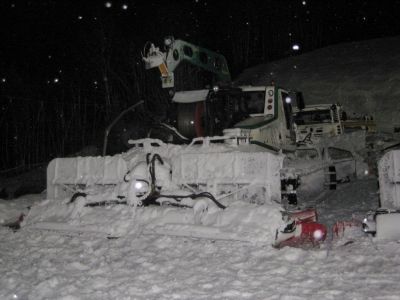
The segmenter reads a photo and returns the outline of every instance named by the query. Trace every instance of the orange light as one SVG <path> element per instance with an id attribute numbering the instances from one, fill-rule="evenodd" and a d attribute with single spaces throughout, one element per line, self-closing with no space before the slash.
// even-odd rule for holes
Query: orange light
<path id="1" fill-rule="evenodd" d="M 159 67 L 160 74 L 161 72 L 162 77 L 167 77 L 168 75 L 168 70 L 166 65 L 164 64 L 166 63 L 163 63 L 157 67 Z"/>
<path id="2" fill-rule="evenodd" d="M 272 105 L 268 105 L 267 108 L 269 110 L 273 109 L 272 108 Z"/>

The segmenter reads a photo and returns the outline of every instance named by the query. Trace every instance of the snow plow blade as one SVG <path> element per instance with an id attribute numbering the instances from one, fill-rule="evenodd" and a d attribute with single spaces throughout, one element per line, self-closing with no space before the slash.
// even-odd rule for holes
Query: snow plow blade
<path id="1" fill-rule="evenodd" d="M 238 202 L 232 203 L 227 209 L 222 210 L 201 198 L 194 208 L 183 208 L 168 206 L 133 207 L 126 205 L 112 205 L 105 207 L 85 207 L 83 201 L 69 204 L 51 201 L 46 201 L 31 210 L 23 226 L 29 229 L 55 231 L 69 235 L 79 234 L 102 235 L 108 237 L 121 237 L 133 233 L 178 236 L 217 240 L 230 240 L 257 243 L 271 243 L 275 236 L 275 231 L 277 224 L 285 225 L 279 205 L 260 205 Z"/>
<path id="2" fill-rule="evenodd" d="M 62 202 L 46 201 L 32 208 L 22 226 L 29 230 L 40 230 L 56 232 L 67 235 L 86 235 L 113 238 L 123 237 L 130 234 L 163 235 L 214 240 L 227 240 L 252 243 L 253 244 L 270 244 L 277 248 L 288 246 L 297 247 L 305 247 L 316 246 L 326 238 L 326 227 L 312 220 L 316 216 L 312 209 L 296 212 L 291 215 L 283 211 L 277 203 L 260 205 L 236 201 L 232 203 L 226 209 L 222 210 L 205 199 L 200 199 L 193 208 L 185 208 L 166 206 L 133 207 L 125 204 L 112 204 L 105 207 L 85 207 L 84 199 L 80 199 L 75 203 L 67 204 Z"/>
<path id="3" fill-rule="evenodd" d="M 40 230 L 60 232 L 69 235 L 91 234 L 110 237 L 118 237 L 126 235 L 128 231 L 133 225 L 133 220 L 132 216 L 133 212 L 132 208 L 125 205 L 111 205 L 106 207 L 85 207 L 85 200 L 81 199 L 73 203 L 67 203 L 68 201 L 59 201 L 47 200 L 32 207 L 21 225 L 22 228 L 30 230 Z"/>

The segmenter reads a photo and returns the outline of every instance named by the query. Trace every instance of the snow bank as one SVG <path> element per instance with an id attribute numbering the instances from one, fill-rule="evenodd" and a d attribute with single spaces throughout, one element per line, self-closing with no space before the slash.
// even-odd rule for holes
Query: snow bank
<path id="1" fill-rule="evenodd" d="M 30 208 L 34 203 L 39 202 L 43 199 L 43 195 L 36 194 L 34 195 L 29 195 L 25 196 L 12 200 L 6 200 L 0 199 L 0 225 L 7 223 L 16 221 L 21 214 L 22 213 L 27 214 Z"/>

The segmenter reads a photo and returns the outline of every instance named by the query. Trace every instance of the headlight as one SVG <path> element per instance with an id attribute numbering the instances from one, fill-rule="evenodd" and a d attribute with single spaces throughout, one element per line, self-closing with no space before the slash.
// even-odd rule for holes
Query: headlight
<path id="1" fill-rule="evenodd" d="M 164 45 L 169 48 L 170 47 L 171 47 L 174 42 L 174 38 L 171 36 L 167 36 L 169 37 L 165 37 L 164 41 Z"/>
<path id="2" fill-rule="evenodd" d="M 134 190 L 137 197 L 140 197 L 147 193 L 149 189 L 149 183 L 145 180 L 136 179 L 133 185 Z"/>
<path id="3" fill-rule="evenodd" d="M 143 183 L 139 181 L 138 180 L 135 184 L 135 189 L 139 190 L 143 187 Z"/>

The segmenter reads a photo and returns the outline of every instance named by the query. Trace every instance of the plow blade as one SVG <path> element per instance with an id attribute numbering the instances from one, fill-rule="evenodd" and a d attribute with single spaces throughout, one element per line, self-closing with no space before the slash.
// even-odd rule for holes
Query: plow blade
<path id="1" fill-rule="evenodd" d="M 126 235 L 133 225 L 133 216 L 134 212 L 133 208 L 125 205 L 114 205 L 106 207 L 85 207 L 84 201 L 77 201 L 73 203 L 67 204 L 63 201 L 53 201 L 47 200 L 37 205 L 33 206 L 25 219 L 21 225 L 24 229 L 35 230 L 55 231 L 69 235 L 82 234 L 92 234 L 96 235 L 118 237 Z"/>
<path id="2" fill-rule="evenodd" d="M 236 201 L 224 210 L 202 200 L 192 208 L 186 208 L 167 206 L 136 207 L 125 205 L 112 205 L 104 207 L 85 207 L 84 201 L 78 200 L 76 202 L 67 204 L 62 202 L 46 201 L 32 208 L 22 225 L 24 229 L 51 231 L 66 235 L 89 235 L 102 236 L 110 238 L 121 237 L 131 234 L 163 235 L 215 240 L 225 240 L 247 242 L 255 244 L 268 244 L 280 248 L 286 246 L 299 246 L 303 243 L 321 242 L 325 237 L 326 232 L 323 225 L 313 222 L 304 222 L 299 219 L 290 222 L 294 229 L 289 232 L 285 232 L 289 222 L 283 220 L 280 205 L 258 205 Z M 304 215 L 310 217 L 310 211 Z"/>
<path id="3" fill-rule="evenodd" d="M 158 206 L 136 207 L 123 204 L 115 204 L 98 207 L 87 206 L 83 197 L 72 203 L 66 203 L 66 201 L 46 201 L 33 207 L 23 222 L 22 227 L 29 230 L 40 230 L 56 232 L 63 235 L 87 235 L 111 238 L 123 237 L 132 234 L 159 235 L 215 240 L 226 240 L 268 245 L 280 248 L 287 246 L 298 247 L 311 247 L 316 246 L 326 239 L 326 227 L 316 222 L 316 214 L 314 209 L 289 213 L 283 213 L 279 204 L 259 205 L 240 201 L 232 202 L 230 206 L 223 210 L 219 208 L 207 199 L 201 199 L 191 208 L 186 208 L 170 206 Z"/>
<path id="4" fill-rule="evenodd" d="M 102 235 L 106 237 L 121 237 L 131 233 L 179 236 L 217 240 L 232 240 L 259 243 L 273 243 L 277 226 L 283 226 L 282 216 L 279 205 L 265 205 L 261 206 L 249 203 L 239 202 L 232 203 L 229 207 L 223 210 L 205 200 L 199 200 L 193 208 L 187 208 L 168 206 L 157 206 L 137 207 L 117 204 L 100 207 L 91 207 L 85 206 L 84 197 L 72 203 L 65 203 L 68 201 L 53 201 L 47 200 L 31 208 L 22 225 L 23 229 L 52 231 L 67 235 L 86 234 Z"/>
<path id="5" fill-rule="evenodd" d="M 169 208 L 159 207 L 145 208 L 141 214 L 138 214 L 138 221 L 142 226 L 144 234 L 151 234 L 177 236 L 216 240 L 228 240 L 254 243 L 271 244 L 274 242 L 276 227 L 284 225 L 278 205 L 274 207 L 267 205 L 260 206 L 241 202 L 232 203 L 232 204 L 224 210 L 209 208 L 207 210 L 187 209 L 168 207 Z"/>

